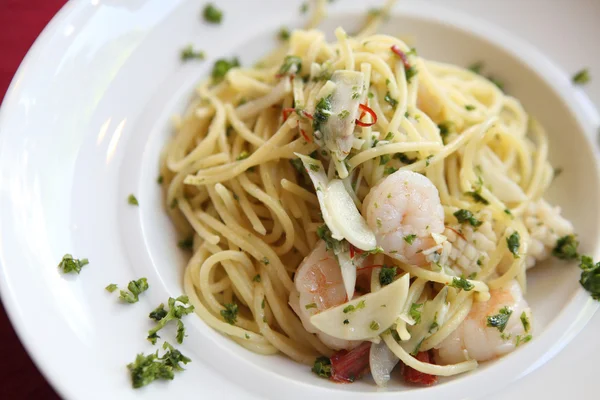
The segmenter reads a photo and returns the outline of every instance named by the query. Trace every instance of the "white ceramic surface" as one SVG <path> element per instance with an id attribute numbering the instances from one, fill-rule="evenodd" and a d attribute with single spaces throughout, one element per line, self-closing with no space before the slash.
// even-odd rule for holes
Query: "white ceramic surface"
<path id="1" fill-rule="evenodd" d="M 69 399 L 142 398 L 213 398 L 368 398 L 455 399 L 488 395 L 500 399 L 526 398 L 542 393 L 545 398 L 556 398 L 552 385 L 570 378 L 569 394 L 578 393 L 577 398 L 595 398 L 593 380 L 580 379 L 595 365 L 585 356 L 600 354 L 592 329 L 600 327 L 599 316 L 585 329 L 597 306 L 577 284 L 578 268 L 550 262 L 531 273 L 529 300 L 535 310 L 536 339 L 511 355 L 467 375 L 447 380 L 432 388 L 407 388 L 395 383 L 387 390 L 377 390 L 369 380 L 350 385 L 333 385 L 283 357 L 263 357 L 249 353 L 205 326 L 196 316 L 186 318 L 189 335 L 181 349 L 194 360 L 173 382 L 154 384 L 141 390 L 132 391 L 125 365 L 139 353 L 153 350 L 144 337 L 150 325 L 146 314 L 167 297 L 180 294 L 183 256 L 177 249 L 175 236 L 162 207 L 156 178 L 159 151 L 170 133 L 168 126 L 169 115 L 184 108 L 195 83 L 207 74 L 216 58 L 236 54 L 247 65 L 275 44 L 274 33 L 281 25 L 300 26 L 299 2 L 222 0 L 217 3 L 226 11 L 223 26 L 210 26 L 201 22 L 199 2 L 189 0 L 108 0 L 72 1 L 60 12 L 33 47 L 17 74 L 0 112 L 0 288 L 4 303 L 20 336 L 40 368 L 64 397 Z M 521 21 L 497 2 L 456 0 L 451 5 L 498 22 L 531 38 L 537 37 L 552 61 L 530 46 L 485 21 L 427 2 L 402 2 L 385 29 L 386 33 L 415 36 L 420 55 L 464 65 L 485 59 L 491 73 L 507 81 L 507 86 L 548 129 L 551 139 L 551 160 L 566 171 L 558 178 L 549 195 L 574 222 L 585 250 L 599 256 L 600 199 L 595 134 L 599 119 L 591 101 L 570 83 L 570 73 L 585 64 L 600 72 L 600 57 L 585 47 L 584 33 L 600 35 L 600 28 L 591 26 L 600 8 L 589 1 L 572 2 L 564 12 L 554 2 L 524 1 L 529 17 Z M 340 23 L 350 32 L 356 28 L 361 12 L 379 2 L 337 0 L 323 28 L 329 33 Z M 122 284 L 145 275 L 152 286 L 137 305 L 122 305 L 102 288 L 111 282 Z M 91 260 L 79 276 L 62 276 L 55 266 L 66 251 Z M 190 42 L 205 50 L 210 58 L 206 62 L 180 64 L 178 51 Z M 126 197 L 135 192 L 141 207 L 127 206 Z M 555 34 L 559 23 L 580 31 Z M 578 46 L 562 46 L 569 37 L 580 40 Z M 590 96 L 598 104 L 600 95 L 593 83 Z M 566 345 L 569 350 L 552 359 Z M 565 13 L 576 19 L 565 23 Z"/>

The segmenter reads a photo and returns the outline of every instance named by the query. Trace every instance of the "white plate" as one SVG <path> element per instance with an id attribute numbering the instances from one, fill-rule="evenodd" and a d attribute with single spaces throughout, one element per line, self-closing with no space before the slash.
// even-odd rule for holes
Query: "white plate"
<path id="1" fill-rule="evenodd" d="M 529 299 L 536 313 L 536 339 L 516 352 L 473 373 L 424 389 L 406 388 L 399 384 L 379 393 L 369 380 L 351 385 L 333 385 L 283 357 L 264 357 L 251 354 L 209 329 L 195 316 L 187 316 L 188 337 L 181 349 L 194 360 L 173 382 L 157 383 L 138 391 L 131 389 L 125 365 L 139 353 L 153 350 L 144 338 L 150 325 L 146 314 L 169 296 L 180 295 L 183 257 L 176 248 L 175 234 L 161 206 L 159 186 L 155 184 L 159 152 L 169 134 L 168 117 L 183 108 L 197 81 L 207 74 L 215 58 L 237 54 L 246 65 L 275 44 L 274 33 L 281 25 L 300 25 L 299 2 L 222 0 L 217 3 L 225 10 L 225 23 L 218 27 L 201 23 L 199 2 L 189 0 L 71 1 L 51 23 L 29 53 L 11 85 L 0 114 L 0 251 L 2 300 L 20 336 L 41 370 L 64 397 L 71 399 L 141 398 L 148 399 L 197 397 L 303 399 L 307 397 L 331 399 L 389 397 L 419 399 L 451 399 L 495 394 L 496 398 L 552 397 L 561 390 L 578 398 L 595 398 L 591 376 L 600 348 L 590 326 L 565 351 L 527 379 L 518 380 L 546 363 L 574 338 L 590 320 L 597 306 L 577 284 L 578 268 L 552 262 L 532 272 Z M 561 62 L 562 70 L 532 47 L 484 21 L 428 3 L 403 1 L 388 25 L 387 32 L 414 35 L 421 55 L 463 65 L 483 58 L 491 72 L 507 81 L 509 90 L 550 129 L 552 161 L 565 170 L 552 189 L 550 197 L 562 205 L 580 233 L 584 249 L 599 257 L 600 201 L 596 146 L 593 139 L 599 119 L 589 98 L 570 84 L 570 74 L 585 64 L 600 72 L 600 59 L 592 46 L 573 39 L 600 38 L 600 30 L 592 17 L 600 8 L 590 2 L 568 2 L 571 23 L 566 24 L 559 2 L 519 2 L 519 15 L 512 14 L 516 2 L 461 1 L 452 4 L 458 8 L 501 22 L 505 27 L 520 31 Z M 123 305 L 103 289 L 110 282 L 121 284 L 145 275 L 152 286 L 137 305 Z M 357 27 L 357 17 L 367 8 L 362 0 L 338 0 L 324 29 L 328 31 L 340 22 L 350 31 Z M 79 276 L 63 276 L 55 266 L 66 252 L 91 260 Z M 181 65 L 178 51 L 190 42 L 207 51 L 208 61 Z M 140 208 L 132 208 L 125 201 L 130 192 L 138 196 Z M 592 98 L 600 104 L 600 93 L 593 91 Z M 600 316 L 593 319 L 594 327 L 600 328 Z M 566 372 L 557 361 L 570 366 Z"/>

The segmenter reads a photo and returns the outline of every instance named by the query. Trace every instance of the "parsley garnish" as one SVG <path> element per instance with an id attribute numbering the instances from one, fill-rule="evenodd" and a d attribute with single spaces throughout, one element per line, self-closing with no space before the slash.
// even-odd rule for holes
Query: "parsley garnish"
<path id="1" fill-rule="evenodd" d="M 331 102 L 331 94 L 330 96 L 324 97 L 320 99 L 315 108 L 313 115 L 314 120 L 313 123 L 313 130 L 320 130 L 320 125 L 326 122 L 331 114 L 332 105 Z"/>
<path id="2" fill-rule="evenodd" d="M 379 165 L 384 165 L 389 162 L 391 158 L 389 154 L 385 154 L 381 156 L 380 157 L 380 161 Z"/>
<path id="3" fill-rule="evenodd" d="M 576 73 L 572 78 L 572 82 L 577 85 L 583 85 L 589 82 L 591 79 L 588 68 L 585 68 Z"/>
<path id="4" fill-rule="evenodd" d="M 58 268 L 62 269 L 62 273 L 68 273 L 75 272 L 79 274 L 83 266 L 89 264 L 88 258 L 78 259 L 74 259 L 71 254 L 65 254 L 62 259 L 60 263 L 58 264 Z"/>
<path id="5" fill-rule="evenodd" d="M 520 245 L 520 237 L 519 232 L 515 231 L 506 239 L 508 250 L 513 254 L 514 258 L 519 258 L 518 252 Z"/>
<path id="6" fill-rule="evenodd" d="M 372 321 L 369 326 L 371 330 L 377 331 L 378 329 L 379 331 L 380 326 L 378 322 L 374 321 Z"/>
<path id="7" fill-rule="evenodd" d="M 224 78 L 229 70 L 236 67 L 239 67 L 240 65 L 238 58 L 236 56 L 230 60 L 224 59 L 220 59 L 216 61 L 213 67 L 211 75 L 214 81 L 218 82 Z"/>
<path id="8" fill-rule="evenodd" d="M 398 159 L 400 161 L 405 164 L 411 164 L 415 162 L 416 162 L 416 158 L 410 158 L 404 153 L 397 153 L 394 155 L 394 159 Z"/>
<path id="9" fill-rule="evenodd" d="M 489 205 L 489 201 L 482 196 L 481 197 L 480 190 L 479 188 L 477 191 L 466 192 L 465 194 L 468 196 L 472 197 L 475 202 L 481 203 L 485 205 Z"/>
<path id="10" fill-rule="evenodd" d="M 356 306 L 352 305 L 350 305 L 346 306 L 343 310 L 344 313 L 351 313 L 357 310 L 365 308 L 365 304 L 366 305 L 364 300 L 361 300 Z"/>
<path id="11" fill-rule="evenodd" d="M 178 247 L 184 250 L 189 250 L 193 249 L 193 237 L 189 237 L 187 238 L 178 242 Z"/>
<path id="12" fill-rule="evenodd" d="M 257 282 L 259 283 L 261 282 L 261 278 L 260 274 L 258 274 L 253 277 L 253 282 Z"/>
<path id="13" fill-rule="evenodd" d="M 475 110 L 475 106 L 468 104 L 469 105 L 465 105 L 465 109 L 468 111 L 470 111 Z"/>
<path id="14" fill-rule="evenodd" d="M 392 266 L 388 267 L 384 265 L 380 271 L 379 277 L 379 281 L 382 286 L 385 286 L 392 283 L 396 274 L 397 270 L 397 266 Z"/>
<path id="15" fill-rule="evenodd" d="M 586 256 L 582 256 L 580 266 L 579 266 L 582 270 L 580 281 L 580 283 L 592 296 L 596 300 L 600 300 L 600 262 L 594 265 L 591 257 Z"/>
<path id="16" fill-rule="evenodd" d="M 577 240 L 575 235 L 567 235 L 558 239 L 556 245 L 551 253 L 556 257 L 565 260 L 575 259 L 579 257 L 578 250 L 579 241 Z"/>
<path id="17" fill-rule="evenodd" d="M 384 175 L 388 175 L 392 174 L 397 171 L 399 169 L 392 166 L 389 167 L 386 167 L 384 170 Z"/>
<path id="18" fill-rule="evenodd" d="M 221 316 L 223 317 L 225 321 L 232 325 L 236 323 L 237 319 L 238 309 L 238 305 L 234 303 L 228 303 L 224 305 L 225 309 L 220 311 Z"/>
<path id="19" fill-rule="evenodd" d="M 325 223 L 317 229 L 317 234 L 319 238 L 323 240 L 326 244 L 326 249 L 329 250 L 331 249 L 334 250 L 338 249 L 342 244 L 342 242 L 333 238 L 331 232 Z"/>
<path id="20" fill-rule="evenodd" d="M 483 223 L 482 222 L 476 219 L 471 211 L 463 209 L 460 209 L 453 214 L 457 219 L 459 223 L 463 223 L 467 222 L 471 224 L 473 227 L 477 227 L 481 225 Z"/>
<path id="21" fill-rule="evenodd" d="M 158 184 L 162 184 L 164 179 L 162 175 L 160 175 L 159 177 L 158 175 L 157 182 Z"/>
<path id="22" fill-rule="evenodd" d="M 474 285 L 466 279 L 465 279 L 461 277 L 453 277 L 453 279 L 450 285 L 452 287 L 453 287 L 464 290 L 465 291 L 469 291 L 473 289 Z"/>
<path id="23" fill-rule="evenodd" d="M 348 117 L 350 114 L 351 113 L 347 110 L 342 110 L 338 115 L 338 116 L 340 119 L 344 119 Z"/>
<path id="24" fill-rule="evenodd" d="M 403 237 L 404 241 L 411 245 L 413 244 L 414 239 L 416 239 L 417 235 L 415 234 L 410 234 Z"/>
<path id="25" fill-rule="evenodd" d="M 384 99 L 393 109 L 395 109 L 398 103 L 398 101 L 396 99 L 392 98 L 389 92 L 390 91 L 388 91 L 385 96 Z"/>
<path id="26" fill-rule="evenodd" d="M 148 331 L 148 335 L 147 339 L 153 344 L 155 344 L 158 337 L 157 332 L 166 326 L 166 324 L 172 320 L 180 320 L 185 315 L 189 314 L 194 311 L 194 306 L 189 303 L 189 299 L 185 294 L 176 298 L 169 297 L 168 304 L 169 310 L 165 310 L 164 304 L 161 304 L 149 314 L 149 318 L 154 319 L 157 323 L 154 328 Z M 178 342 L 181 343 L 178 338 Z"/>
<path id="27" fill-rule="evenodd" d="M 529 332 L 530 328 L 530 322 L 525 312 L 524 310 L 520 316 L 520 319 L 524 328 L 525 332 Z"/>
<path id="28" fill-rule="evenodd" d="M 187 46 L 181 51 L 181 60 L 184 61 L 193 60 L 191 59 L 204 60 L 205 58 L 205 53 L 202 51 L 198 51 L 194 50 L 192 45 L 191 44 Z"/>
<path id="29" fill-rule="evenodd" d="M 132 194 L 131 193 L 128 197 L 128 204 L 136 206 L 139 206 L 139 203 L 136 197 Z"/>
<path id="30" fill-rule="evenodd" d="M 313 302 L 314 303 L 310 303 L 306 305 L 305 304 L 305 309 L 309 310 L 307 309 L 317 308 L 317 304 Z"/>
<path id="31" fill-rule="evenodd" d="M 138 354 L 134 362 L 127 365 L 131 375 L 133 388 L 139 388 L 148 384 L 158 379 L 173 380 L 175 371 L 180 371 L 184 370 L 180 363 L 186 364 L 192 361 L 189 358 L 183 355 L 180 351 L 173 348 L 168 342 L 163 343 L 163 349 L 168 350 L 163 356 L 159 357 L 157 352 L 146 355 L 142 354 Z"/>
<path id="32" fill-rule="evenodd" d="M 421 308 L 423 307 L 423 303 L 413 303 L 411 306 L 409 313 L 410 317 L 415 321 L 415 324 L 419 324 L 421 320 Z"/>
<path id="33" fill-rule="evenodd" d="M 439 124 L 438 125 L 439 131 L 440 129 L 440 135 L 444 143 L 447 137 L 451 132 L 453 128 L 454 124 L 450 121 L 446 121 Z"/>
<path id="34" fill-rule="evenodd" d="M 344 325 L 348 325 L 349 324 L 349 320 L 347 319 L 346 318 L 343 322 Z"/>
<path id="35" fill-rule="evenodd" d="M 387 141 L 391 141 L 394 137 L 395 136 L 393 132 L 388 132 L 385 137 L 384 140 Z"/>
<path id="36" fill-rule="evenodd" d="M 113 283 L 106 286 L 105 289 L 106 290 L 111 293 L 118 289 L 118 286 L 115 284 Z"/>
<path id="37" fill-rule="evenodd" d="M 149 288 L 147 281 L 144 277 L 137 280 L 130 281 L 127 287 L 129 291 L 121 290 L 119 298 L 124 301 L 131 304 L 139 301 L 139 295 L 145 291 Z"/>
<path id="38" fill-rule="evenodd" d="M 203 11 L 203 16 L 205 20 L 206 21 L 214 24 L 218 24 L 221 23 L 223 15 L 222 11 L 216 8 L 213 4 L 209 3 L 205 7 Z"/>
<path id="39" fill-rule="evenodd" d="M 500 310 L 498 314 L 491 316 L 487 316 L 487 327 L 494 327 L 498 329 L 502 333 L 505 329 L 509 319 L 513 311 L 505 306 Z"/>
<path id="40" fill-rule="evenodd" d="M 429 166 L 430 165 L 430 161 L 433 157 L 433 155 L 430 155 L 426 157 L 426 166 Z"/>
<path id="41" fill-rule="evenodd" d="M 285 57 L 285 58 L 283 63 L 278 72 L 280 75 L 291 74 L 296 74 L 300 72 L 302 67 L 302 60 L 299 56 L 289 55 Z"/>
<path id="42" fill-rule="evenodd" d="M 517 338 L 515 346 L 517 347 L 522 344 L 524 344 L 528 342 L 532 339 L 532 335 L 530 334 L 523 336 L 517 336 Z"/>
<path id="43" fill-rule="evenodd" d="M 326 378 L 330 378 L 332 373 L 331 368 L 331 362 L 329 358 L 324 356 L 317 357 L 311 370 L 316 374 L 321 377 Z"/>
<path id="44" fill-rule="evenodd" d="M 278 38 L 283 41 L 285 41 L 289 40 L 290 36 L 290 32 L 288 28 L 286 27 L 282 27 L 279 32 L 278 34 Z"/>
<path id="45" fill-rule="evenodd" d="M 250 155 L 247 151 L 243 151 L 236 157 L 236 161 L 240 161 L 248 158 Z"/>
<path id="46" fill-rule="evenodd" d="M 477 62 L 472 64 L 467 68 L 471 71 L 477 74 L 480 74 L 483 67 L 483 62 Z"/>

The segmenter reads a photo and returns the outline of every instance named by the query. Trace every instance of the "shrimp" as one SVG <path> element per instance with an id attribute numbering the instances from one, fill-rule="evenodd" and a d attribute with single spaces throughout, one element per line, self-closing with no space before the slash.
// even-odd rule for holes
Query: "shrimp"
<path id="1" fill-rule="evenodd" d="M 397 171 L 384 179 L 370 190 L 363 203 L 362 214 L 366 219 L 368 226 L 375 232 L 377 243 L 384 251 L 388 255 L 408 264 L 417 265 L 427 265 L 426 257 L 420 252 L 436 245 L 431 233 L 441 234 L 444 230 L 444 211 L 440 201 L 438 190 L 429 179 L 418 173 L 407 171 Z"/>
<path id="2" fill-rule="evenodd" d="M 452 364 L 471 359 L 479 361 L 487 361 L 511 352 L 519 345 L 531 340 L 531 311 L 523 296 L 519 285 L 514 279 L 505 287 L 490 291 L 491 298 L 486 302 L 474 303 L 471 310 L 465 319 L 454 332 L 437 346 L 437 361 L 441 364 Z M 510 314 L 504 328 L 500 331 L 502 324 L 497 327 L 489 326 L 488 317 L 507 314 L 507 309 Z"/>
<path id="3" fill-rule="evenodd" d="M 310 317 L 315 314 L 346 302 L 346 293 L 339 265 L 333 253 L 326 249 L 325 241 L 320 240 L 312 251 L 302 262 L 296 272 L 294 280 L 296 290 L 291 292 L 289 302 L 290 306 L 300 318 L 304 327 L 308 332 L 315 333 L 325 345 L 335 350 L 352 349 L 362 342 L 356 341 L 349 341 L 335 338 L 320 331 L 310 322 Z"/>

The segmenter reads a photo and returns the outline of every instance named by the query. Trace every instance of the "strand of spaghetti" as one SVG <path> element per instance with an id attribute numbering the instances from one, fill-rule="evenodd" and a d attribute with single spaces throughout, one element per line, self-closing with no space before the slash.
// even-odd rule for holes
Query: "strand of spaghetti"
<path id="1" fill-rule="evenodd" d="M 210 283 L 209 288 L 210 293 L 219 293 L 223 291 L 231 286 L 231 280 L 226 276 L 220 280 L 212 283 Z"/>
<path id="2" fill-rule="evenodd" d="M 403 153 L 404 152 L 426 150 L 439 150 L 444 147 L 439 143 L 422 141 L 417 143 L 412 142 L 394 143 L 378 146 L 361 152 L 349 159 L 348 164 L 351 169 L 355 168 L 359 165 L 368 160 L 387 154 Z"/>
<path id="3" fill-rule="evenodd" d="M 225 109 L 227 116 L 228 121 L 236 132 L 238 134 L 244 139 L 255 146 L 258 147 L 262 146 L 266 141 L 253 133 L 244 123 L 241 119 L 239 119 L 232 105 L 230 104 L 225 104 Z"/>
<path id="4" fill-rule="evenodd" d="M 281 180 L 281 184 L 282 188 L 314 206 L 318 206 L 318 201 L 316 195 L 310 192 L 304 188 L 284 178 Z"/>
<path id="5" fill-rule="evenodd" d="M 281 79 L 279 83 L 267 94 L 237 107 L 235 111 L 238 117 L 243 120 L 255 116 L 263 110 L 272 106 L 279 102 L 291 92 L 291 82 L 287 79 Z"/>
<path id="6" fill-rule="evenodd" d="M 283 192 L 281 195 L 281 199 L 284 209 L 288 209 L 290 212 L 293 218 L 292 220 L 301 218 L 301 212 L 299 207 L 293 196 L 288 192 Z"/>
<path id="7" fill-rule="evenodd" d="M 455 364 L 441 366 L 422 362 L 413 357 L 400 346 L 389 333 L 384 333 L 382 337 L 389 349 L 406 365 L 420 372 L 427 374 L 439 376 L 450 376 L 462 373 L 475 369 L 478 364 L 475 360 L 466 361 Z"/>
<path id="8" fill-rule="evenodd" d="M 352 71 L 354 70 L 354 60 L 353 53 L 348 40 L 348 36 L 342 27 L 337 27 L 334 33 L 339 43 L 340 53 L 340 58 L 344 61 L 345 65 L 344 69 Z"/>
<path id="9" fill-rule="evenodd" d="M 167 164 L 170 169 L 175 172 L 179 171 L 192 162 L 207 156 L 213 151 L 220 134 L 222 134 L 225 130 L 225 111 L 220 100 L 213 94 L 204 87 L 201 87 L 201 96 L 206 98 L 212 104 L 215 109 L 215 115 L 209 126 L 207 135 L 202 140 L 195 148 L 179 161 L 167 160 Z"/>
<path id="10" fill-rule="evenodd" d="M 242 224 L 242 218 L 240 213 L 238 209 L 235 204 L 235 201 L 226 187 L 220 183 L 217 183 L 214 188 L 216 193 L 217 193 L 223 202 L 229 214 L 231 214 L 238 223 Z"/>
<path id="11" fill-rule="evenodd" d="M 436 272 L 432 271 L 419 267 L 406 264 L 403 264 L 398 267 L 407 272 L 413 277 L 416 277 L 428 280 L 434 282 L 441 283 L 445 285 L 452 285 L 453 279 L 457 277 L 446 274 L 442 272 Z M 467 279 L 468 282 L 473 285 L 473 290 L 480 292 L 485 292 L 490 291 L 488 287 L 484 282 L 477 280 L 473 280 Z"/>
<path id="12" fill-rule="evenodd" d="M 365 26 L 361 30 L 357 36 L 357 38 L 363 38 L 366 36 L 371 35 L 378 30 L 383 21 L 389 16 L 392 8 L 396 4 L 397 0 L 387 0 L 383 8 L 373 15 L 370 15 L 370 18 Z"/>
<path id="13" fill-rule="evenodd" d="M 517 276 L 526 268 L 526 256 L 528 252 L 529 241 L 529 235 L 524 225 L 518 221 L 515 221 L 514 228 L 520 235 L 520 245 L 518 249 L 520 256 L 515 256 L 510 268 L 501 276 L 495 279 L 491 280 L 488 284 L 492 289 L 501 287 Z"/>
<path id="14" fill-rule="evenodd" d="M 272 89 L 271 85 L 269 85 L 245 74 L 242 70 L 238 69 L 232 69 L 227 75 L 226 79 L 229 84 L 231 89 L 245 94 L 264 95 L 268 94 Z"/>
<path id="15" fill-rule="evenodd" d="M 246 339 L 250 342 L 255 342 L 259 344 L 268 345 L 269 343 L 263 336 L 252 331 L 232 325 L 220 320 L 207 310 L 198 297 L 194 289 L 189 273 L 189 269 L 186 269 L 184 276 L 184 292 L 188 295 L 190 302 L 194 307 L 195 313 L 208 325 L 214 329 L 223 333 L 243 339 Z"/>
<path id="16" fill-rule="evenodd" d="M 194 213 L 186 199 L 179 199 L 178 204 L 179 208 L 193 228 L 194 230 L 202 239 L 211 244 L 218 244 L 220 240 L 219 236 L 212 233 L 194 216 Z"/>
<path id="17" fill-rule="evenodd" d="M 460 306 L 456 312 L 433 334 L 423 341 L 419 349 L 421 351 L 426 351 L 432 349 L 441 343 L 457 329 L 466 318 L 470 311 L 473 303 L 473 297 L 468 297 Z"/>
<path id="18" fill-rule="evenodd" d="M 274 274 L 282 283 L 286 290 L 292 290 L 293 284 L 284 267 L 281 263 L 276 253 L 271 248 L 271 247 L 258 238 L 254 236 L 244 228 L 236 224 L 235 230 L 230 228 L 208 214 L 201 211 L 196 211 L 196 215 L 200 220 L 205 222 L 207 225 L 220 232 L 222 236 L 230 240 L 258 261 L 262 261 L 265 257 L 269 259 L 268 270 Z"/>

